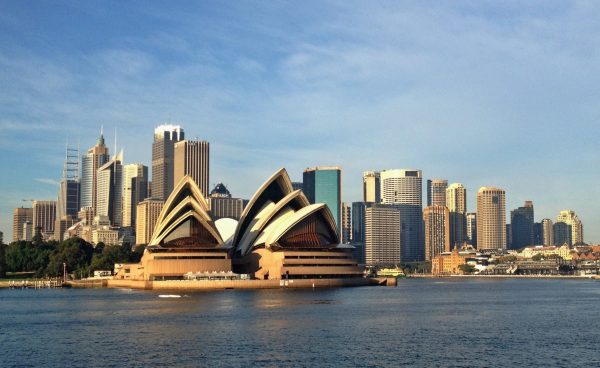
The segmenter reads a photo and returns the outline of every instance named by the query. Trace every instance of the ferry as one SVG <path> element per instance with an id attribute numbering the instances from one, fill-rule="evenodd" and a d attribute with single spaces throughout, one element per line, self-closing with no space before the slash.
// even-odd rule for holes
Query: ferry
<path id="1" fill-rule="evenodd" d="M 377 271 L 377 277 L 404 277 L 406 276 L 402 269 L 398 268 L 385 268 Z"/>

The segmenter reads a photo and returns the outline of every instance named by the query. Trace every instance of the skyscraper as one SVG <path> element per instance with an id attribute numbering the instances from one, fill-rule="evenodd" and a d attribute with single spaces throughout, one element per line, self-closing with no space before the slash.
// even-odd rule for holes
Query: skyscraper
<path id="1" fill-rule="evenodd" d="M 365 208 L 365 221 L 364 242 L 365 264 L 375 266 L 386 266 L 399 265 L 402 261 L 400 255 L 401 254 L 400 225 L 401 216 L 399 208 L 393 205 L 373 204 Z"/>
<path id="2" fill-rule="evenodd" d="M 244 207 L 244 201 L 240 198 L 233 198 L 231 194 L 223 183 L 218 183 L 210 193 L 209 197 L 211 217 L 215 220 L 222 218 L 231 218 L 239 220 Z"/>
<path id="3" fill-rule="evenodd" d="M 25 240 L 23 237 L 23 227 L 26 222 L 32 223 L 33 219 L 33 208 L 26 208 L 20 207 L 22 208 L 14 208 L 13 213 L 13 225 L 12 229 L 13 235 L 13 241 Z"/>
<path id="4" fill-rule="evenodd" d="M 156 223 L 164 204 L 164 201 L 154 198 L 148 198 L 137 204 L 136 217 L 136 244 L 148 244 L 152 237 Z"/>
<path id="5" fill-rule="evenodd" d="M 444 179 L 431 179 L 427 181 L 427 206 L 447 206 L 446 201 L 446 190 L 448 186 L 448 181 Z"/>
<path id="6" fill-rule="evenodd" d="M 491 250 L 506 249 L 507 244 L 505 202 L 505 191 L 501 189 L 492 187 L 481 187 L 477 194 L 477 248 L 480 250 Z"/>
<path id="7" fill-rule="evenodd" d="M 466 197 L 466 188 L 460 183 L 452 183 L 446 190 L 446 202 L 445 204 L 449 211 L 450 227 L 450 240 L 451 248 L 460 245 L 467 240 L 466 231 L 466 212 L 467 208 Z"/>
<path id="8" fill-rule="evenodd" d="M 160 125 L 154 129 L 154 141 L 152 147 L 152 196 L 165 201 L 172 191 L 174 186 L 174 144 L 184 139 L 184 131 L 179 125 Z"/>
<path id="9" fill-rule="evenodd" d="M 543 244 L 547 246 L 551 246 L 554 245 L 553 231 L 552 226 L 553 228 L 553 224 L 552 220 L 546 218 L 542 220 Z"/>
<path id="10" fill-rule="evenodd" d="M 33 217 L 33 233 L 35 234 L 36 231 L 41 231 L 43 237 L 46 239 L 54 236 L 54 229 L 56 217 L 56 209 L 57 201 L 43 200 L 36 200 L 32 201 Z"/>
<path id="11" fill-rule="evenodd" d="M 557 221 L 557 222 L 553 224 L 553 233 L 554 245 L 561 246 L 565 244 L 569 245 L 573 245 L 572 236 L 572 226 L 566 223 L 561 221 Z"/>
<path id="12" fill-rule="evenodd" d="M 202 141 L 183 140 L 174 144 L 174 182 L 177 183 L 186 175 L 190 175 L 197 184 L 205 198 L 207 198 L 209 189 L 209 142 Z"/>
<path id="13" fill-rule="evenodd" d="M 533 225 L 533 245 L 540 245 L 544 244 L 543 224 L 540 222 L 534 222 Z"/>
<path id="14" fill-rule="evenodd" d="M 95 146 L 89 149 L 86 154 L 82 155 L 81 162 L 82 171 L 80 189 L 81 189 L 80 200 L 80 207 L 90 207 L 95 211 L 97 206 L 96 202 L 97 198 L 97 172 L 99 168 L 109 161 L 109 151 L 105 144 L 103 133 L 102 130 Z"/>
<path id="15" fill-rule="evenodd" d="M 311 204 L 318 203 L 325 203 L 329 208 L 336 222 L 338 233 L 341 234 L 341 183 L 342 172 L 340 167 L 324 167 L 306 168 L 303 173 L 303 191 L 307 198 Z"/>
<path id="16" fill-rule="evenodd" d="M 380 178 L 380 173 L 373 171 L 364 171 L 363 174 L 363 202 L 381 203 L 381 196 L 380 189 L 381 191 Z"/>
<path id="17" fill-rule="evenodd" d="M 369 202 L 352 202 L 352 213 L 351 217 L 352 225 L 352 243 L 355 248 L 353 251 L 354 256 L 360 264 L 365 264 L 365 255 L 364 251 L 365 243 L 365 223 L 366 209 L 375 203 Z"/>
<path id="18" fill-rule="evenodd" d="M 466 234 L 467 242 L 473 246 L 473 247 L 477 248 L 477 224 L 476 213 L 467 213 L 466 216 Z"/>
<path id="19" fill-rule="evenodd" d="M 437 205 L 426 207 L 423 212 L 425 248 L 425 260 L 431 260 L 441 254 L 441 253 L 450 251 L 450 229 L 449 212 L 446 206 Z"/>
<path id="20" fill-rule="evenodd" d="M 346 202 L 342 202 L 342 231 L 341 236 L 342 244 L 346 244 L 350 243 L 351 239 L 352 230 L 351 215 L 351 208 Z"/>
<path id="21" fill-rule="evenodd" d="M 80 207 L 80 192 L 79 169 L 79 150 L 70 148 L 67 145 L 65 155 L 65 159 L 62 178 L 60 184 L 58 197 L 56 218 L 59 220 L 66 216 L 76 217 Z"/>
<path id="22" fill-rule="evenodd" d="M 571 233 L 572 246 L 577 244 L 584 242 L 583 229 L 583 225 L 581 221 L 575 213 L 574 211 L 570 210 L 562 210 L 557 217 L 557 222 L 563 222 L 571 226 L 572 235 Z"/>
<path id="23" fill-rule="evenodd" d="M 112 226 L 122 226 L 123 194 L 123 170 L 122 165 L 123 155 L 122 150 L 118 155 L 98 169 L 97 178 L 97 202 L 96 214 L 99 216 L 107 216 Z"/>
<path id="24" fill-rule="evenodd" d="M 123 186 L 122 195 L 123 199 L 122 210 L 122 227 L 135 227 L 136 221 L 137 204 L 148 197 L 147 189 L 148 185 L 148 167 L 142 164 L 130 164 L 123 166 Z"/>
<path id="25" fill-rule="evenodd" d="M 395 205 L 400 211 L 400 258 L 402 262 L 412 262 L 424 260 L 423 220 L 422 215 L 422 176 L 420 170 L 408 169 L 398 169 L 380 171 L 382 203 L 385 204 Z"/>
<path id="26" fill-rule="evenodd" d="M 526 246 L 534 245 L 534 234 L 533 230 L 534 220 L 534 209 L 532 201 L 525 201 L 524 206 L 511 211 L 511 227 L 512 241 L 510 249 L 520 249 Z"/>

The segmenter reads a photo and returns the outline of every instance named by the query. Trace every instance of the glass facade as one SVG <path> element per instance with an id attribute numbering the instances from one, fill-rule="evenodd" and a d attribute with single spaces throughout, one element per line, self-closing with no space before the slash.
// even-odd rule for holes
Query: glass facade
<path id="1" fill-rule="evenodd" d="M 335 220 L 338 231 L 341 235 L 341 169 L 337 168 L 316 168 L 305 170 L 303 176 L 303 190 L 308 199 L 311 204 L 318 203 L 325 203 L 329 208 Z"/>

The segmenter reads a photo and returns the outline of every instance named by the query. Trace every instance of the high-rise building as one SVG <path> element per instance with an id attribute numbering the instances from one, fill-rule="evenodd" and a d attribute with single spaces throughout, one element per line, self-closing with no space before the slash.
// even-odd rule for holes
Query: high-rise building
<path id="1" fill-rule="evenodd" d="M 223 183 L 218 183 L 210 193 L 209 197 L 211 216 L 214 221 L 221 218 L 230 218 L 239 220 L 244 207 L 244 200 L 240 198 L 232 198 L 232 195 Z"/>
<path id="2" fill-rule="evenodd" d="M 561 221 L 557 221 L 557 222 L 553 224 L 553 231 L 554 245 L 561 246 L 565 244 L 569 245 L 573 245 L 572 236 L 572 226 L 566 223 Z"/>
<path id="3" fill-rule="evenodd" d="M 466 216 L 466 236 L 467 242 L 473 246 L 473 247 L 477 248 L 477 222 L 476 213 L 467 213 Z"/>
<path id="4" fill-rule="evenodd" d="M 450 241 L 451 247 L 461 246 L 467 239 L 466 232 L 467 228 L 466 219 L 467 204 L 466 199 L 466 188 L 460 183 L 454 183 L 446 188 L 446 202 L 445 204 L 449 211 L 450 227 Z"/>
<path id="5" fill-rule="evenodd" d="M 38 228 L 45 240 L 46 239 L 54 236 L 54 229 L 56 217 L 56 211 L 57 201 L 43 200 L 32 200 L 33 216 L 33 223 L 34 235 Z"/>
<path id="6" fill-rule="evenodd" d="M 23 227 L 26 222 L 33 222 L 33 208 L 26 208 L 20 207 L 22 208 L 14 208 L 13 213 L 13 225 L 12 229 L 13 235 L 13 241 L 25 240 L 23 237 Z"/>
<path id="7" fill-rule="evenodd" d="M 423 220 L 422 215 L 422 174 L 420 170 L 408 169 L 398 169 L 380 171 L 382 204 L 386 204 L 395 205 L 400 211 L 400 258 L 402 262 L 412 262 L 424 260 Z"/>
<path id="8" fill-rule="evenodd" d="M 298 190 L 298 189 L 302 190 L 303 188 L 303 183 L 301 182 L 292 182 L 292 186 L 293 190 Z"/>
<path id="9" fill-rule="evenodd" d="M 428 179 L 427 182 L 427 206 L 447 206 L 446 201 L 446 190 L 448 187 L 448 181 L 444 179 Z"/>
<path id="10" fill-rule="evenodd" d="M 185 176 L 189 174 L 196 183 L 205 197 L 208 198 L 209 184 L 209 142 L 202 141 L 183 140 L 174 144 L 174 182 L 177 183 Z"/>
<path id="11" fill-rule="evenodd" d="M 20 241 L 21 240 L 28 241 L 32 241 L 33 237 L 35 233 L 34 227 L 32 221 L 27 221 L 23 223 L 23 225 L 22 232 Z"/>
<path id="12" fill-rule="evenodd" d="M 491 250 L 506 249 L 507 242 L 506 225 L 505 200 L 505 191 L 501 189 L 492 187 L 481 187 L 477 194 L 477 248 L 480 250 Z"/>
<path id="13" fill-rule="evenodd" d="M 570 210 L 562 210 L 557 217 L 557 222 L 563 222 L 571 226 L 572 235 L 571 235 L 572 245 L 576 245 L 580 243 L 584 243 L 583 226 L 582 222 L 575 213 L 574 211 Z"/>
<path id="14" fill-rule="evenodd" d="M 373 204 L 365 208 L 364 246 L 365 264 L 373 266 L 384 266 L 399 265 L 402 261 L 400 256 L 401 252 L 400 226 L 401 214 L 399 209 L 396 205 Z"/>
<path id="15" fill-rule="evenodd" d="M 542 220 L 543 244 L 543 245 L 550 246 L 554 245 L 553 228 L 553 223 L 551 219 L 545 219 Z"/>
<path id="16" fill-rule="evenodd" d="M 381 203 L 381 196 L 380 189 L 381 191 L 380 178 L 380 173 L 375 171 L 364 171 L 363 174 L 363 202 Z"/>
<path id="17" fill-rule="evenodd" d="M 172 191 L 174 186 L 174 144 L 184 139 L 184 131 L 179 125 L 160 125 L 154 129 L 154 141 L 152 147 L 152 196 L 159 199 L 166 200 Z"/>
<path id="18" fill-rule="evenodd" d="M 447 206 L 436 205 L 426 207 L 423 212 L 425 246 L 425 260 L 431 260 L 444 252 L 450 252 L 450 229 L 449 212 Z"/>
<path id="19" fill-rule="evenodd" d="M 341 183 L 342 172 L 340 167 L 317 167 L 305 169 L 303 173 L 303 191 L 307 198 L 311 204 L 318 203 L 325 203 L 329 208 L 336 222 L 338 233 L 341 234 Z"/>
<path id="20" fill-rule="evenodd" d="M 118 227 L 122 226 L 123 194 L 123 168 L 122 166 L 123 154 L 122 150 L 118 155 L 98 169 L 97 178 L 97 201 L 96 216 L 107 216 L 113 226 Z"/>
<path id="21" fill-rule="evenodd" d="M 58 197 L 56 218 L 59 220 L 65 216 L 69 216 L 76 217 L 80 207 L 80 192 L 79 169 L 79 150 L 66 146 L 65 159 L 62 178 L 60 184 Z"/>
<path id="22" fill-rule="evenodd" d="M 352 213 L 351 217 L 352 225 L 352 243 L 354 247 L 353 255 L 361 265 L 365 263 L 364 245 L 365 247 L 365 222 L 366 208 L 370 207 L 374 202 L 352 202 Z"/>
<path id="23" fill-rule="evenodd" d="M 524 206 L 511 211 L 511 230 L 512 240 L 510 249 L 520 249 L 527 246 L 534 245 L 534 209 L 532 201 L 525 201 Z"/>
<path id="24" fill-rule="evenodd" d="M 81 162 L 81 167 L 82 171 L 80 189 L 80 207 L 91 207 L 95 212 L 97 206 L 96 202 L 97 198 L 97 173 L 99 168 L 109 161 L 109 152 L 104 140 L 103 131 L 100 135 L 95 146 L 89 149 L 86 154 L 82 155 Z"/>
<path id="25" fill-rule="evenodd" d="M 123 166 L 123 184 L 122 195 L 123 199 L 122 208 L 122 227 L 135 227 L 136 221 L 137 204 L 148 197 L 147 189 L 148 185 L 148 167 L 142 164 L 129 164 Z"/>
<path id="26" fill-rule="evenodd" d="M 342 202 L 342 231 L 341 236 L 342 244 L 347 244 L 351 242 L 352 227 L 351 218 L 351 208 L 346 202 Z"/>
<path id="27" fill-rule="evenodd" d="M 61 242 L 64 240 L 64 235 L 67 230 L 73 225 L 78 222 L 75 218 L 69 215 L 66 215 L 59 219 L 56 219 L 55 223 L 54 232 L 54 240 Z"/>
<path id="28" fill-rule="evenodd" d="M 534 222 L 533 225 L 533 245 L 543 245 L 544 243 L 543 224 L 540 222 Z"/>
<path id="29" fill-rule="evenodd" d="M 148 244 L 152 237 L 156 223 L 159 217 L 164 204 L 164 201 L 154 198 L 148 198 L 137 204 L 136 225 L 136 244 Z"/>

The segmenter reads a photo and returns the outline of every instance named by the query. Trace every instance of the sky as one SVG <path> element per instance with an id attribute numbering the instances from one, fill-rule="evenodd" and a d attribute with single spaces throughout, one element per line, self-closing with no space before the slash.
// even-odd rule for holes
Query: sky
<path id="1" fill-rule="evenodd" d="M 466 185 L 469 211 L 475 211 L 477 189 L 483 185 L 505 188 L 507 213 L 527 200 L 534 201 L 536 222 L 548 217 L 554 220 L 561 209 L 573 209 L 584 223 L 584 241 L 600 243 L 600 10 L 598 1 L 332 1 L 202 1 L 41 1 L 3 0 L 0 5 L 0 229 L 6 241 L 12 239 L 12 208 L 30 205 L 29 199 L 56 199 L 67 142 L 85 151 L 95 143 L 102 125 L 112 155 L 116 130 L 117 147 L 124 149 L 124 162 L 150 165 L 153 128 L 164 123 L 181 124 L 188 138 L 208 139 L 211 149 L 210 185 L 223 181 L 234 196 L 248 198 L 269 175 L 281 166 L 287 168 L 292 180 L 300 180 L 305 167 L 336 165 L 343 167 L 343 201 L 361 201 L 362 171 L 401 168 L 421 168 L 424 179 L 441 178 Z"/>

